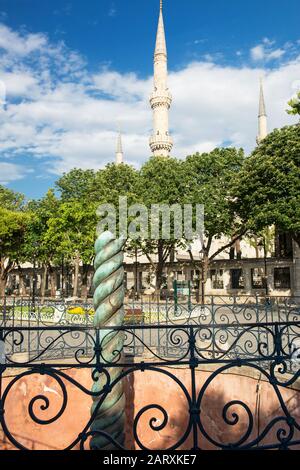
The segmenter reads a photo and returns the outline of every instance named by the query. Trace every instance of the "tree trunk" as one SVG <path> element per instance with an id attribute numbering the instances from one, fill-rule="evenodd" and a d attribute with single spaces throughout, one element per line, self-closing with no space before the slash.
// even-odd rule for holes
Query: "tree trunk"
<path id="1" fill-rule="evenodd" d="M 235 247 L 237 259 L 240 260 L 242 257 L 241 244 L 240 240 L 237 240 L 235 243 Z"/>
<path id="2" fill-rule="evenodd" d="M 81 293 L 81 297 L 85 299 L 87 299 L 88 293 L 88 288 L 87 283 L 88 277 L 89 265 L 84 264 L 82 268 L 82 274 Z"/>
<path id="3" fill-rule="evenodd" d="M 73 293 L 73 297 L 78 297 L 78 292 L 79 276 L 79 272 L 80 260 L 78 252 L 74 261 L 74 280 Z"/>
<path id="4" fill-rule="evenodd" d="M 47 279 L 48 269 L 47 265 L 44 265 L 44 270 L 42 275 L 41 288 L 41 302 L 43 305 L 45 297 L 46 283 Z"/>
<path id="5" fill-rule="evenodd" d="M 162 283 L 163 279 L 163 263 L 159 262 L 158 261 L 156 272 L 156 290 L 160 291 Z"/>
<path id="6" fill-rule="evenodd" d="M 56 273 L 54 269 L 54 268 L 49 265 L 48 266 L 50 274 L 50 293 L 52 298 L 56 296 Z"/>
<path id="7" fill-rule="evenodd" d="M 204 256 L 202 263 L 201 277 L 200 281 L 201 285 L 201 303 L 205 303 L 205 288 L 208 276 L 209 265 L 210 263 L 209 257 L 207 253 L 205 253 Z"/>
<path id="8" fill-rule="evenodd" d="M 160 239 L 158 242 L 158 258 L 156 270 L 156 289 L 158 292 L 161 288 L 162 283 L 163 279 L 164 258 L 163 253 L 163 243 Z"/>
<path id="9" fill-rule="evenodd" d="M 254 236 L 255 250 L 256 258 L 259 258 L 259 249 L 258 242 L 258 238 L 255 234 Z"/>
<path id="10" fill-rule="evenodd" d="M 299 247 L 300 249 L 300 234 L 298 233 L 294 233 L 293 232 L 292 237 Z"/>
<path id="11" fill-rule="evenodd" d="M 5 291 L 7 284 L 9 272 L 10 272 L 14 265 L 14 263 L 8 259 L 6 265 L 5 263 L 5 258 L 0 258 L 0 297 L 4 297 L 5 295 Z"/>
<path id="12" fill-rule="evenodd" d="M 173 269 L 169 269 L 167 273 L 167 286 L 168 294 L 170 294 L 173 289 L 174 282 L 174 278 Z"/>
<path id="13" fill-rule="evenodd" d="M 21 297 L 25 295 L 26 295 L 25 284 L 24 280 L 23 271 L 20 265 L 18 265 L 19 283 L 19 294 Z"/>
<path id="14" fill-rule="evenodd" d="M 7 275 L 6 278 L 3 278 L 1 274 L 0 281 L 0 297 L 5 297 L 5 290 L 7 282 Z"/>

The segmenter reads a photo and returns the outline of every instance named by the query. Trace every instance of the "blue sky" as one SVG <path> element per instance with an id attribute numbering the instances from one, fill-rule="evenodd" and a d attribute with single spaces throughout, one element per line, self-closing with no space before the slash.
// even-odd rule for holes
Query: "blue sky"
<path id="1" fill-rule="evenodd" d="M 99 168 L 114 159 L 115 134 L 119 124 L 122 130 L 126 161 L 137 166 L 150 157 L 147 140 L 151 130 L 151 111 L 147 100 L 152 88 L 152 60 L 158 14 L 159 0 L 0 0 L 0 91 L 3 105 L 0 114 L 0 182 L 25 193 L 29 198 L 41 196 L 51 186 L 61 173 L 74 167 Z M 251 1 L 231 0 L 202 1 L 198 0 L 163 0 L 169 57 L 170 87 L 174 99 L 170 117 L 171 129 L 175 143 L 173 155 L 181 157 L 197 150 L 206 151 L 220 145 L 235 145 L 244 147 L 249 153 L 256 144 L 258 81 L 264 75 L 270 129 L 294 122 L 285 112 L 286 102 L 300 86 L 300 33 L 299 28 L 300 8 L 299 1 L 289 0 L 284 3 L 278 0 Z"/>

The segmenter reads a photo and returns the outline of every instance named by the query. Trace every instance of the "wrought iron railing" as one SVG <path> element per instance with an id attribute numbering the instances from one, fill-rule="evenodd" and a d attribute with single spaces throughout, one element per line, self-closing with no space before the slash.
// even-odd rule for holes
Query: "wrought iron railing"
<path id="1" fill-rule="evenodd" d="M 260 362 L 263 357 L 272 355 L 274 348 L 274 336 L 273 329 L 278 324 L 283 325 L 281 340 L 283 346 L 291 348 L 290 354 L 300 346 L 299 327 L 299 320 L 281 323 L 248 323 L 218 324 L 210 323 L 190 326 L 196 332 L 197 350 L 203 359 L 208 360 L 246 358 L 250 355 L 252 359 L 257 358 Z M 94 353 L 96 329 L 90 326 L 52 326 L 46 327 L 28 326 L 26 327 L 7 327 L 0 330 L 5 338 L 5 355 L 8 363 L 18 363 L 65 359 L 76 357 L 79 353 L 84 357 L 91 357 Z M 171 358 L 178 361 L 188 351 L 189 345 L 188 340 L 185 334 L 189 326 L 178 324 L 176 325 L 128 325 L 121 328 L 125 335 L 124 342 L 124 352 L 133 357 L 143 357 L 150 352 L 158 357 Z"/>
<path id="2" fill-rule="evenodd" d="M 182 300 L 177 302 L 166 300 L 155 299 L 142 297 L 138 300 L 126 299 L 124 304 L 126 315 L 125 320 L 127 324 L 172 324 L 182 322 L 191 324 L 206 323 L 241 323 L 247 321 L 251 322 L 286 321 L 297 320 L 300 315 L 300 297 L 274 297 L 246 296 L 211 296 L 206 298 L 204 305 Z M 46 300 L 36 299 L 33 303 L 32 299 L 24 298 L 6 298 L 0 298 L 0 326 L 25 326 L 29 324 L 40 326 L 60 325 L 64 326 L 69 325 L 93 325 L 93 301 L 69 300 Z"/>
<path id="3" fill-rule="evenodd" d="M 170 356 L 180 356 L 183 346 L 172 348 L 166 339 L 168 330 L 164 327 L 183 324 L 196 326 L 201 324 L 203 335 L 206 327 L 208 336 L 205 342 L 207 348 L 213 352 L 219 347 L 209 339 L 211 331 L 213 338 L 218 338 L 219 344 L 225 347 L 231 346 L 242 330 L 242 324 L 260 324 L 274 322 L 296 322 L 300 320 L 300 305 L 297 298 L 273 298 L 269 300 L 249 297 L 241 299 L 237 297 L 229 298 L 213 297 L 204 305 L 192 305 L 185 303 L 142 301 L 127 301 L 124 306 L 126 314 L 124 323 L 128 327 L 137 325 L 144 326 L 160 326 L 160 328 L 141 328 L 139 332 L 139 338 L 133 337 L 132 344 L 125 349 L 135 356 L 144 354 L 146 345 Z M 30 358 L 38 355 L 47 348 L 47 359 L 63 358 L 72 357 L 77 346 L 81 346 L 88 350 L 92 347 L 80 327 L 93 329 L 94 311 L 92 303 L 79 302 L 63 303 L 61 301 L 33 302 L 29 299 L 8 299 L 0 305 L 0 326 L 12 328 L 9 340 L 11 344 L 11 354 L 19 355 L 25 353 Z M 62 335 L 53 342 L 53 332 L 73 325 L 76 329 L 68 335 Z M 27 328 L 24 340 L 20 342 L 18 336 L 18 328 Z M 258 326 L 256 332 L 258 339 L 264 334 Z M 233 328 L 222 328 L 232 324 Z M 220 325 L 219 329 L 214 325 Z"/>
<path id="4" fill-rule="evenodd" d="M 0 421 L 4 438 L 18 449 L 26 448 L 26 439 L 18 437 L 9 419 L 10 407 L 14 406 L 14 391 L 17 384 L 32 376 L 33 384 L 37 374 L 46 377 L 56 385 L 56 392 L 61 398 L 60 408 L 49 415 L 54 388 L 49 386 L 29 399 L 27 408 L 23 407 L 23 415 L 17 418 L 43 429 L 64 418 L 68 405 L 69 387 L 77 388 L 80 393 L 97 401 L 97 405 L 83 427 L 64 449 L 89 448 L 89 442 L 92 436 L 101 436 L 110 448 L 122 449 L 114 435 L 109 435 L 104 431 L 91 431 L 94 419 L 105 400 L 115 389 L 122 380 L 128 379 L 140 371 L 148 375 L 148 380 L 144 380 L 141 394 L 150 397 L 147 403 L 137 402 L 138 389 L 126 397 L 135 416 L 127 416 L 126 429 L 117 431 L 126 433 L 126 445 L 140 449 L 201 449 L 205 448 L 226 449 L 277 449 L 300 448 L 300 419 L 298 381 L 299 377 L 300 345 L 300 321 L 285 322 L 187 325 L 179 323 L 175 325 L 141 325 L 96 329 L 79 326 L 43 327 L 0 327 L 0 343 L 2 350 L 0 365 Z M 250 406 L 249 395 L 241 396 L 248 387 L 241 387 L 238 391 L 238 398 L 222 398 L 216 392 L 221 386 L 225 388 L 229 372 L 238 374 L 242 371 L 249 377 L 256 375 L 269 386 L 277 401 L 277 407 L 263 416 Z M 26 343 L 32 331 L 44 336 L 44 342 L 35 356 L 25 358 L 14 354 L 11 346 Z M 125 335 L 125 351 L 114 351 L 113 359 L 107 360 L 103 346 L 110 336 L 117 333 Z M 166 384 L 174 387 L 174 393 L 168 403 L 151 400 L 155 390 L 158 376 L 163 377 Z M 89 371 L 93 381 L 102 380 L 100 389 L 92 392 L 67 370 Z M 64 349 L 68 343 L 72 354 L 66 362 L 60 357 L 49 362 L 49 351 L 62 341 Z M 174 411 L 168 409 L 180 394 L 182 401 L 180 415 L 186 416 L 177 428 L 177 433 L 172 437 L 175 422 Z M 162 340 L 154 348 L 149 338 L 154 331 Z M 296 406 L 291 406 L 291 401 L 285 392 L 292 389 L 296 397 Z M 135 349 L 139 344 L 144 356 L 132 358 L 128 353 L 135 354 Z M 215 413 L 213 425 L 208 415 L 212 409 Z M 168 427 L 168 439 L 163 439 L 161 433 Z M 219 383 L 209 395 L 208 390 L 215 382 Z M 157 396 L 164 397 L 164 390 L 158 390 Z M 11 379 L 5 378 L 6 371 L 10 371 Z M 116 369 L 122 373 L 113 374 Z M 230 390 L 235 396 L 237 391 Z M 33 439 L 31 434 L 27 440 Z"/>

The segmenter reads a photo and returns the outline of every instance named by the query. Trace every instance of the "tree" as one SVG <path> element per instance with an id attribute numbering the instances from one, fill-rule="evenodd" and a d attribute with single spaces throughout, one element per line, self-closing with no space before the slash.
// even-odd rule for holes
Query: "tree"
<path id="1" fill-rule="evenodd" d="M 47 234 L 48 240 L 53 242 L 63 257 L 74 265 L 74 278 L 73 295 L 77 297 L 79 286 L 78 282 L 80 266 L 82 270 L 82 281 L 81 292 L 83 296 L 87 296 L 87 280 L 88 272 L 94 256 L 94 243 L 97 220 L 96 210 L 100 204 L 114 204 L 118 214 L 119 196 L 128 196 L 128 202 L 132 201 L 132 190 L 137 173 L 135 169 L 128 165 L 121 165 L 109 164 L 103 169 L 98 171 L 74 169 L 64 175 L 55 184 L 61 195 L 61 203 L 59 213 L 49 221 L 49 228 Z"/>
<path id="2" fill-rule="evenodd" d="M 4 296 L 7 282 L 8 276 L 11 271 L 15 266 L 17 264 L 21 248 L 24 242 L 24 237 L 28 222 L 28 214 L 22 210 L 23 196 L 3 187 L 0 187 L 0 296 Z"/>
<path id="3" fill-rule="evenodd" d="M 291 99 L 288 103 L 288 104 L 290 107 L 291 108 L 287 110 L 287 113 L 293 115 L 300 115 L 300 90 L 297 94 L 297 96 Z"/>
<path id="4" fill-rule="evenodd" d="M 209 264 L 217 255 L 234 245 L 246 234 L 247 230 L 246 226 L 242 224 L 236 212 L 234 204 L 235 195 L 234 192 L 234 182 L 242 168 L 244 163 L 244 153 L 242 149 L 228 148 L 214 149 L 212 152 L 188 156 L 184 164 L 188 182 L 186 194 L 186 203 L 203 204 L 204 208 L 204 236 L 202 241 L 201 239 L 203 262 L 202 260 L 203 276 L 202 282 L 203 288 L 206 280 Z M 220 247 L 213 251 L 212 248 L 214 239 L 220 239 L 227 236 L 228 241 L 224 241 Z M 192 253 L 190 249 L 190 256 L 193 261 Z"/>
<path id="5" fill-rule="evenodd" d="M 55 184 L 60 194 L 60 200 L 65 201 L 87 199 L 88 195 L 92 193 L 92 190 L 94 186 L 93 184 L 95 180 L 95 174 L 94 170 L 84 170 L 75 168 L 69 172 L 64 174 Z"/>
<path id="6" fill-rule="evenodd" d="M 183 162 L 174 158 L 157 157 L 153 157 L 142 166 L 135 187 L 135 193 L 138 197 L 138 201 L 146 206 L 149 212 L 148 226 L 150 227 L 151 221 L 151 209 L 153 204 L 166 204 L 171 207 L 174 203 L 182 205 L 184 199 L 186 182 L 184 179 Z M 163 282 L 163 273 L 165 264 L 177 247 L 184 245 L 184 237 L 178 239 L 174 232 L 174 221 L 172 213 L 170 220 L 170 238 L 165 240 L 162 236 L 162 219 L 159 220 L 159 238 L 155 240 L 154 239 L 141 237 L 130 246 L 134 249 L 137 249 L 146 256 L 155 274 L 156 284 L 156 289 L 159 290 Z"/>
<path id="7" fill-rule="evenodd" d="M 33 260 L 37 261 L 43 268 L 41 288 L 41 297 L 44 297 L 46 285 L 46 277 L 50 274 L 51 297 L 55 296 L 56 288 L 56 282 L 55 267 L 59 262 L 59 254 L 57 243 L 47 236 L 49 220 L 58 215 L 60 202 L 55 195 L 53 190 L 50 189 L 42 199 L 35 201 L 31 201 L 26 205 L 27 210 L 30 214 L 30 218 L 24 240 L 24 244 L 21 251 L 20 261 L 27 261 L 32 263 Z M 20 264 L 18 265 L 21 280 L 22 278 L 22 270 Z"/>
<path id="8" fill-rule="evenodd" d="M 249 232 L 248 236 L 246 238 L 247 242 L 251 247 L 255 249 L 256 259 L 260 257 L 259 249 L 261 245 L 263 239 L 265 244 L 266 250 L 266 256 L 270 256 L 270 257 L 274 256 L 275 246 L 275 230 L 274 226 L 271 227 L 265 227 L 262 231 L 254 233 Z"/>
<path id="9" fill-rule="evenodd" d="M 236 182 L 235 190 L 237 198 L 237 208 L 244 222 L 255 232 L 259 232 L 265 228 L 274 225 L 280 230 L 289 233 L 296 242 L 300 244 L 300 125 L 294 125 L 275 130 L 265 138 L 246 161 L 242 170 Z"/>
<path id="10" fill-rule="evenodd" d="M 103 203 L 114 204 L 117 210 L 119 205 L 119 196 L 127 196 L 129 205 L 137 200 L 135 192 L 138 175 L 138 171 L 132 166 L 125 164 L 120 165 L 112 164 L 108 164 L 104 169 L 97 172 L 94 181 L 90 196 L 93 201 L 103 204 Z"/>
<path id="11" fill-rule="evenodd" d="M 1 208 L 5 208 L 11 210 L 17 210 L 22 208 L 24 201 L 24 195 L 20 193 L 10 190 L 0 185 L 0 206 Z"/>
<path id="12" fill-rule="evenodd" d="M 56 182 L 56 187 L 60 193 L 60 212 L 49 220 L 47 235 L 47 239 L 53 241 L 57 247 L 58 255 L 61 261 L 73 265 L 74 273 L 73 296 L 77 298 L 79 287 L 79 279 L 80 265 L 82 265 L 82 295 L 87 297 L 87 280 L 88 270 L 93 258 L 93 248 L 95 235 L 96 219 L 96 206 L 94 202 L 95 193 L 100 190 L 95 183 L 97 173 L 93 170 L 84 170 L 76 168 L 65 174 Z"/>
<path id="13" fill-rule="evenodd" d="M 96 209 L 95 205 L 84 200 L 74 200 L 72 201 L 60 202 L 59 211 L 48 220 L 48 228 L 45 235 L 45 242 L 51 244 L 56 247 L 56 257 L 61 260 L 62 256 L 66 262 L 71 262 L 74 266 L 74 278 L 73 295 L 78 296 L 78 283 L 80 263 L 82 263 L 82 296 L 87 297 L 87 277 L 89 268 L 93 260 L 94 254 L 95 229 L 97 220 L 96 217 Z"/>
<path id="14" fill-rule="evenodd" d="M 118 206 L 119 196 L 130 196 L 134 187 L 138 172 L 131 166 L 126 164 L 118 165 L 111 163 L 103 169 L 97 171 L 89 170 L 74 169 L 64 175 L 57 181 L 55 185 L 59 192 L 62 202 L 68 202 L 73 200 L 99 203 L 112 203 Z"/>

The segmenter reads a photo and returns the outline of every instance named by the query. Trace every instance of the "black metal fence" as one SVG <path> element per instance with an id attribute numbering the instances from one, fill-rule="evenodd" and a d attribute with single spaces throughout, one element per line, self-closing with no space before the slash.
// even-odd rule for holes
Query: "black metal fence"
<path id="1" fill-rule="evenodd" d="M 211 297 L 205 305 L 201 305 L 185 303 L 144 301 L 127 301 L 125 305 L 125 326 L 146 326 L 138 331 L 138 335 L 133 336 L 130 344 L 126 345 L 125 351 L 135 356 L 140 356 L 144 354 L 148 347 L 168 357 L 178 357 L 186 345 L 183 343 L 174 348 L 168 341 L 168 326 L 176 326 L 181 324 L 194 326 L 201 325 L 204 345 L 211 354 L 216 355 L 219 349 L 224 350 L 231 348 L 242 329 L 242 325 L 258 325 L 255 330 L 248 333 L 248 341 L 249 351 L 255 334 L 259 340 L 264 338 L 265 332 L 259 325 L 274 322 L 288 323 L 300 321 L 300 298 L 278 297 L 268 299 L 257 297 Z M 72 357 L 77 348 L 82 347 L 89 352 L 93 346 L 82 328 L 93 330 L 94 312 L 93 305 L 89 302 L 79 302 L 73 301 L 69 303 L 59 301 L 33 302 L 27 299 L 16 299 L 4 299 L 0 305 L 0 327 L 11 327 L 11 332 L 7 340 L 7 345 L 10 349 L 10 356 L 27 355 L 29 359 L 43 354 L 44 358 L 51 359 Z M 73 331 L 67 334 L 53 334 L 62 331 L 62 327 L 76 327 Z M 20 328 L 24 328 L 25 336 L 20 342 L 19 334 Z M 295 333 L 289 328 L 289 340 L 294 340 Z M 270 337 L 266 336 L 265 341 L 268 347 Z"/>
<path id="2" fill-rule="evenodd" d="M 247 321 L 286 321 L 300 314 L 300 297 L 267 297 L 266 296 L 207 296 L 204 304 L 196 303 L 183 298 L 179 301 L 162 300 L 158 297 L 141 297 L 137 300 L 125 298 L 126 322 L 136 324 L 172 324 L 179 321 L 195 324 L 201 321 L 220 323 L 227 323 Z M 30 298 L 14 297 L 0 298 L 0 326 L 10 325 L 15 326 L 34 324 L 43 326 L 56 325 L 93 325 L 93 318 L 94 312 L 92 300 L 68 299 L 47 299 L 43 300 L 36 298 L 34 302 Z"/>
<path id="3" fill-rule="evenodd" d="M 173 437 L 174 419 L 166 407 L 157 401 L 145 403 L 128 422 L 131 447 L 148 450 L 154 448 L 149 443 L 148 434 L 156 436 L 154 449 L 201 449 L 205 448 L 226 449 L 281 449 L 300 448 L 300 416 L 299 393 L 296 389 L 299 377 L 300 351 L 300 321 L 282 322 L 226 324 L 190 325 L 183 324 L 171 325 L 145 325 L 96 329 L 81 326 L 39 327 L 0 327 L 0 419 L 4 441 L 19 449 L 26 449 L 26 440 L 18 438 L 10 426 L 8 403 L 12 403 L 15 385 L 27 377 L 41 375 L 53 380 L 60 392 L 61 400 L 60 409 L 49 416 L 52 395 L 45 391 L 31 398 L 24 413 L 19 419 L 40 426 L 42 430 L 63 418 L 68 406 L 69 386 L 77 388 L 80 392 L 97 401 L 97 405 L 83 428 L 78 430 L 77 437 L 63 449 L 88 448 L 91 436 L 101 435 L 108 445 L 117 449 L 124 448 L 117 441 L 115 435 L 109 435 L 105 432 L 91 431 L 91 426 L 104 401 L 122 380 L 140 372 L 152 374 L 152 382 L 144 381 L 144 387 L 156 387 L 153 374 L 161 375 L 176 388 L 182 399 L 182 409 L 179 416 L 185 416 Z M 207 399 L 209 387 L 221 376 L 237 369 L 247 371 L 245 375 L 259 374 L 261 380 L 268 384 L 277 401 L 277 407 L 272 412 L 258 418 L 257 409 L 252 409 L 248 402 L 249 396 L 243 398 L 241 389 L 238 398 L 223 401 L 215 394 L 210 396 L 211 404 Z M 118 351 L 114 351 L 113 359 L 107 357 L 104 346 L 109 336 L 118 333 L 124 335 L 126 352 L 134 351 L 138 343 L 148 354 L 134 360 Z M 44 343 L 35 357 L 23 358 L 14 356 L 11 350 L 12 342 L 19 346 L 26 342 L 30 331 L 39 331 L 40 337 L 44 337 Z M 98 390 L 92 392 L 67 373 L 66 368 L 83 370 L 88 369 L 94 382 L 101 377 L 105 384 Z M 60 359 L 48 362 L 48 353 L 56 342 L 71 343 L 72 356 L 67 364 Z M 207 418 L 206 408 L 214 409 L 222 426 L 228 430 L 219 434 Z M 157 347 L 152 347 L 148 335 L 158 331 L 164 341 Z M 284 391 L 295 388 L 297 406 L 292 406 Z M 184 381 L 178 370 L 188 370 L 189 384 Z M 161 434 L 170 424 L 168 440 L 160 440 Z M 12 379 L 4 383 L 4 377 L 7 370 L 14 371 Z M 208 367 L 210 371 L 203 382 L 202 371 Z M 141 432 L 141 422 L 149 433 Z M 232 336 L 231 343 L 226 340 Z M 115 369 L 119 370 L 119 374 L 114 373 Z"/>

